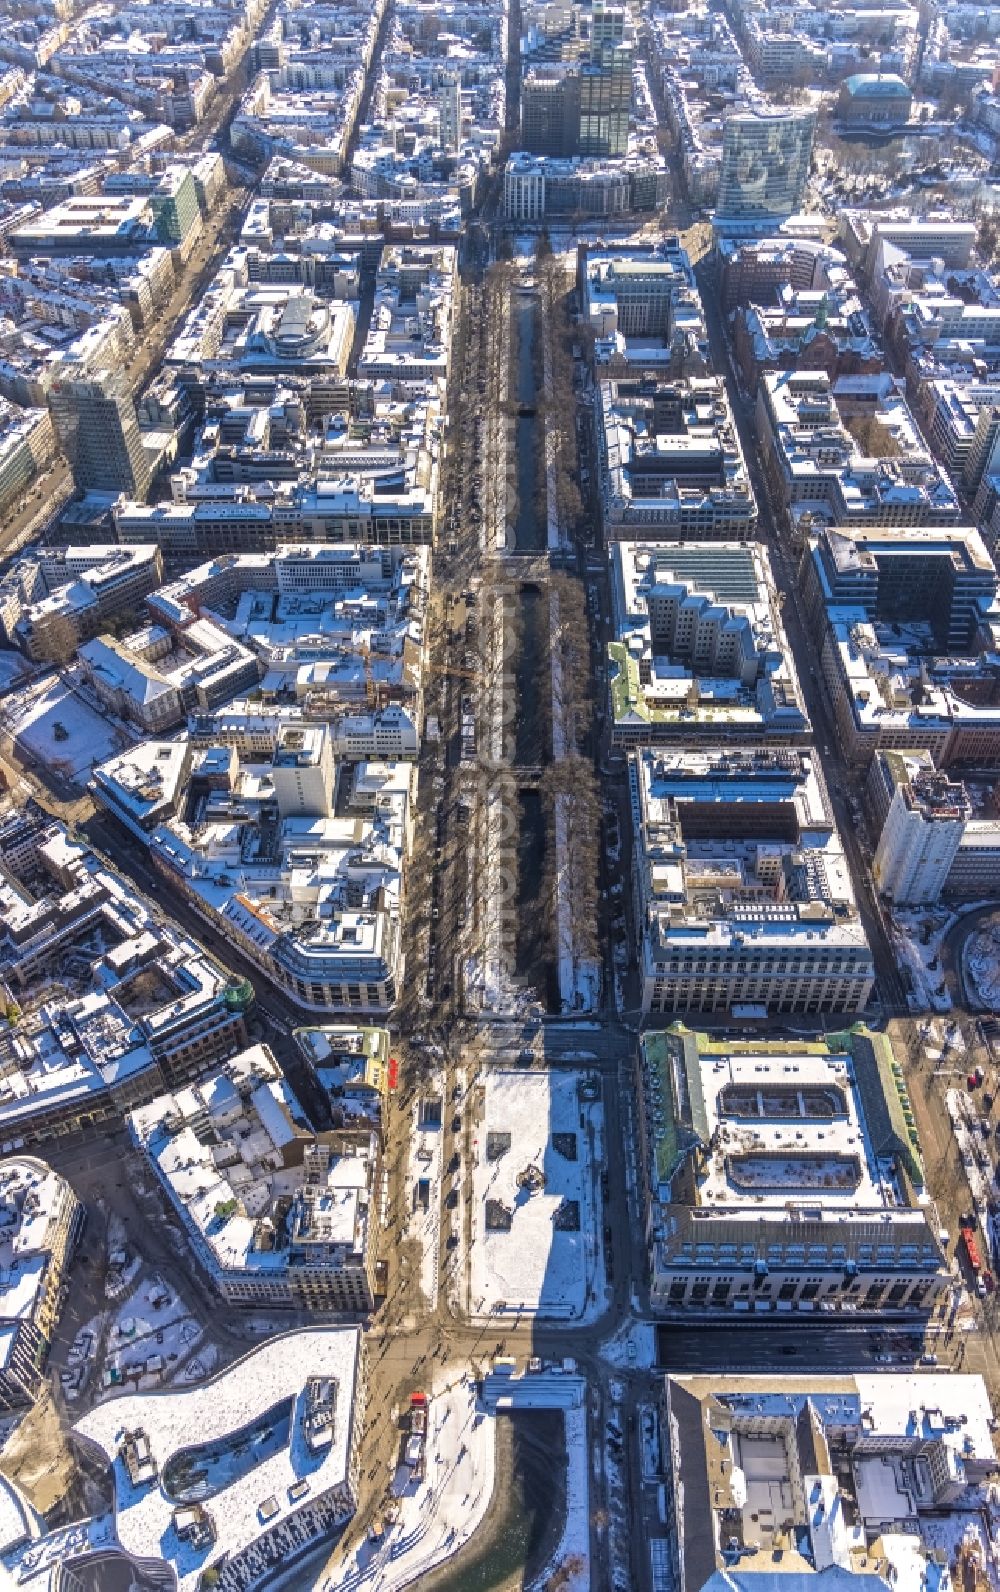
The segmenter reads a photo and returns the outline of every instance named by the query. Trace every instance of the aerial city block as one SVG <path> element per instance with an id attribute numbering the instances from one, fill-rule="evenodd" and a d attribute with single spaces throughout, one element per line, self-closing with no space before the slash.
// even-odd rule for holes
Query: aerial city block
<path id="1" fill-rule="evenodd" d="M 1000 1592 L 1000 861 L 1000 4 L 952 0 L 209 0 L 0 0 L 0 1592 Z"/>

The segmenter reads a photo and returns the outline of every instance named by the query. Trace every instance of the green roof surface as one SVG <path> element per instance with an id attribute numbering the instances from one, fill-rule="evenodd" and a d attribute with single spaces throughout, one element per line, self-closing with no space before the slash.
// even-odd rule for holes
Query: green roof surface
<path id="1" fill-rule="evenodd" d="M 658 1094 L 664 1123 L 652 1132 L 657 1182 L 667 1183 L 692 1147 L 707 1143 L 710 1136 L 702 1082 L 702 1063 L 716 1055 L 732 1053 L 779 1057 L 783 1054 L 851 1055 L 864 1119 L 876 1157 L 899 1161 L 917 1190 L 924 1187 L 924 1171 L 902 1067 L 896 1062 L 889 1036 L 871 1031 L 862 1023 L 818 1040 L 748 1038 L 745 1042 L 717 1039 L 676 1022 L 669 1030 L 646 1032 L 641 1041 L 645 1068 L 659 1078 Z"/>
<path id="2" fill-rule="evenodd" d="M 911 98 L 911 91 L 904 81 L 896 75 L 855 74 L 844 80 L 844 85 L 852 95 L 861 94 L 867 97 L 898 98 Z"/>

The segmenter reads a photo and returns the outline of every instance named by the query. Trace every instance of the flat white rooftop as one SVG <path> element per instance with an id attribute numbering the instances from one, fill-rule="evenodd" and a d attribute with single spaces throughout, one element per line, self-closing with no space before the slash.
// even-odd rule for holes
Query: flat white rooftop
<path id="1" fill-rule="evenodd" d="M 710 1139 L 716 1147 L 706 1160 L 699 1184 L 700 1201 L 707 1205 L 768 1201 L 782 1204 L 790 1197 L 821 1199 L 825 1210 L 831 1207 L 873 1207 L 893 1203 L 891 1167 L 880 1168 L 874 1156 L 857 1099 L 850 1058 L 845 1052 L 824 1056 L 804 1053 L 775 1056 L 749 1055 L 703 1056 L 700 1072 Z"/>
<path id="2" fill-rule="evenodd" d="M 485 1107 L 472 1173 L 475 1204 L 470 1284 L 472 1313 L 515 1312 L 578 1320 L 596 1305 L 603 1308 L 603 1264 L 594 1169 L 602 1161 L 603 1115 L 600 1107 L 582 1101 L 577 1090 L 585 1074 L 574 1072 L 542 1073 L 516 1070 L 489 1073 L 485 1085 Z"/>
<path id="3" fill-rule="evenodd" d="M 264 1533 L 347 1481 L 359 1371 L 360 1329 L 330 1327 L 286 1334 L 269 1341 L 216 1377 L 197 1388 L 115 1398 L 92 1411 L 76 1427 L 77 1434 L 103 1450 L 113 1466 L 117 1534 L 123 1550 L 137 1558 L 165 1559 L 175 1571 L 178 1592 L 194 1592 L 205 1566 L 239 1554 Z M 201 1502 L 215 1523 L 216 1543 L 201 1549 L 177 1536 L 173 1512 L 184 1506 L 193 1470 L 175 1461 L 185 1448 L 191 1450 L 195 1469 L 206 1472 L 200 1486 Z M 307 1383 L 315 1377 L 337 1382 L 333 1439 L 329 1446 L 314 1452 L 306 1442 L 303 1425 Z M 133 1483 L 120 1448 L 125 1433 L 144 1432 L 157 1473 L 155 1480 Z M 266 1456 L 255 1464 L 252 1453 L 239 1453 L 242 1431 L 259 1422 L 267 1429 L 255 1446 Z M 309 1486 L 301 1498 L 290 1498 L 290 1490 L 304 1480 Z M 292 1411 L 285 1441 L 280 1441 L 289 1403 Z"/>

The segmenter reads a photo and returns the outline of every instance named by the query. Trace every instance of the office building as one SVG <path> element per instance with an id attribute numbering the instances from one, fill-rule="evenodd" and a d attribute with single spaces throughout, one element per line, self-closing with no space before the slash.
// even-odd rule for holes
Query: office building
<path id="1" fill-rule="evenodd" d="M 802 558 L 801 575 L 804 603 L 811 617 L 820 623 L 823 607 L 841 607 L 859 611 L 871 622 L 900 625 L 917 623 L 927 627 L 929 641 L 943 652 L 964 653 L 970 650 L 995 601 L 998 576 L 975 527 L 943 526 L 851 527 L 824 528 L 809 539 Z"/>
<path id="2" fill-rule="evenodd" d="M 0 819 L 0 853 L 6 882 L 0 899 L 0 975 L 22 1010 L 17 1024 L 0 1026 L 0 1148 L 39 1143 L 96 1123 L 118 1121 L 122 1111 L 188 1078 L 246 1043 L 245 1015 L 254 997 L 246 981 L 235 981 L 184 935 L 154 915 L 148 903 L 90 852 L 36 812 L 11 810 Z M 186 787 L 186 747 L 175 743 L 170 756 L 148 766 L 147 780 L 135 793 L 151 807 L 172 788 L 179 800 Z"/>
<path id="3" fill-rule="evenodd" d="M 609 541 L 621 538 L 679 541 L 746 541 L 755 535 L 757 508 L 723 378 L 707 376 L 674 381 L 641 378 L 599 382 L 595 389 L 599 483 L 604 534 Z"/>
<path id="4" fill-rule="evenodd" d="M 441 148 L 448 153 L 457 153 L 462 143 L 462 86 L 460 76 L 456 75 L 443 83 L 438 91 L 438 110 Z"/>
<path id="5" fill-rule="evenodd" d="M 790 108 L 735 111 L 725 118 L 716 208 L 717 226 L 723 227 L 723 220 L 769 224 L 788 217 L 799 210 L 808 178 L 816 118 L 815 110 Z"/>
<path id="6" fill-rule="evenodd" d="M 670 185 L 665 158 L 646 142 L 630 149 L 625 156 L 612 159 L 589 159 L 535 155 L 520 150 L 511 156 L 504 170 L 504 212 L 507 220 L 527 222 L 568 217 L 612 217 L 633 212 L 652 212 L 668 200 Z"/>
<path id="7" fill-rule="evenodd" d="M 632 100 L 633 49 L 624 36 L 625 12 L 622 8 L 593 6 L 590 60 L 581 68 L 579 86 L 579 136 L 577 152 L 584 157 L 611 158 L 624 156 L 628 148 L 629 122 Z"/>
<path id="8" fill-rule="evenodd" d="M 984 1585 L 986 1554 L 978 1530 L 968 1527 L 993 1492 L 997 1467 L 990 1396 L 980 1375 L 956 1374 L 951 1366 L 914 1375 L 909 1369 L 797 1374 L 782 1365 L 781 1374 L 669 1375 L 660 1405 L 661 1450 L 667 1470 L 662 1517 L 668 1522 L 662 1583 L 683 1592 L 718 1592 L 726 1586 L 754 1592 L 785 1586 L 793 1592 L 836 1586 L 842 1592 L 883 1592 L 905 1587 L 948 1590 L 962 1581 Z"/>
<path id="9" fill-rule="evenodd" d="M 645 1033 L 640 1040 L 640 1158 L 653 1308 L 677 1318 L 810 1316 L 819 1312 L 847 1317 L 896 1313 L 928 1314 L 951 1280 L 925 1178 L 910 1102 L 889 1039 L 860 1025 L 815 1039 L 708 1035 L 676 1023 L 666 1031 Z"/>
<path id="10" fill-rule="evenodd" d="M 186 165 L 174 164 L 159 174 L 127 171 L 110 175 L 105 185 L 105 193 L 142 195 L 148 198 L 156 238 L 169 247 L 175 248 L 185 244 L 199 233 L 202 213 L 194 171 Z"/>
<path id="11" fill-rule="evenodd" d="M 402 969 L 402 914 L 407 861 L 411 845 L 417 770 L 414 763 L 359 762 L 349 770 L 334 764 L 326 725 L 279 720 L 235 726 L 228 745 L 153 740 L 108 760 L 95 771 L 94 790 L 99 800 L 149 848 L 152 863 L 198 914 L 309 1013 L 386 1014 L 395 1002 Z M 175 762 L 187 754 L 189 773 L 175 772 Z M 244 757 L 236 751 L 239 740 L 250 744 Z"/>
<path id="12" fill-rule="evenodd" d="M 131 610 L 162 580 L 162 558 L 155 543 L 124 548 L 116 544 L 94 544 L 44 550 L 39 559 L 40 589 L 34 599 L 4 608 L 3 627 L 9 641 L 21 647 L 32 661 L 66 661 L 79 643 L 97 634 L 108 617 Z"/>
<path id="13" fill-rule="evenodd" d="M 329 735 L 323 725 L 307 727 L 288 727 L 280 731 L 272 762 L 271 780 L 280 816 L 305 815 L 316 817 L 329 817 L 331 812 L 333 777 L 333 759 Z"/>
<path id="14" fill-rule="evenodd" d="M 807 538 L 800 574 L 803 611 L 820 653 L 819 672 L 844 755 L 858 765 L 867 765 L 877 751 L 927 750 L 938 768 L 986 768 L 1000 756 L 1000 673 L 996 603 L 997 575 L 978 530 L 944 525 L 863 530 L 850 528 L 826 529 Z"/>
<path id="15" fill-rule="evenodd" d="M 908 209 L 885 212 L 869 212 L 845 209 L 839 217 L 839 239 L 849 260 L 868 276 L 874 270 L 882 243 L 889 243 L 914 260 L 929 261 L 939 258 L 946 267 L 964 269 L 969 266 L 976 237 L 976 224 L 972 221 L 960 221 L 938 211 L 927 217 L 913 216 Z"/>
<path id="16" fill-rule="evenodd" d="M 33 1403 L 41 1390 L 45 1364 L 59 1320 L 66 1289 L 66 1272 L 83 1225 L 85 1213 L 68 1183 L 43 1161 L 21 1154 L 0 1161 L 0 1409 L 11 1410 Z"/>
<path id="17" fill-rule="evenodd" d="M 633 50 L 628 13 L 624 7 L 607 6 L 598 0 L 590 12 L 590 37 L 587 45 L 573 49 L 573 59 L 528 66 L 521 87 L 521 148 L 529 153 L 553 157 L 579 156 L 600 159 L 624 157 L 628 152 L 633 90 Z"/>
<path id="18" fill-rule="evenodd" d="M 580 154 L 580 73 L 576 67 L 564 62 L 533 67 L 526 73 L 521 86 L 521 132 L 520 143 L 524 152 L 535 155 L 553 157 L 568 157 Z"/>
<path id="19" fill-rule="evenodd" d="M 14 506 L 52 458 L 57 446 L 50 413 L 44 408 L 21 408 L 0 397 L 0 514 Z"/>
<path id="20" fill-rule="evenodd" d="M 738 306 L 766 306 L 780 302 L 781 290 L 787 286 L 796 292 L 813 290 L 839 292 L 857 291 L 844 253 L 828 245 L 808 238 L 779 236 L 762 239 L 722 238 L 718 240 L 717 251 L 721 267 L 720 303 L 727 315 Z"/>
<path id="21" fill-rule="evenodd" d="M 775 498 L 785 507 L 793 534 L 802 534 L 805 523 L 846 528 L 852 536 L 867 527 L 944 526 L 957 524 L 961 507 L 953 484 L 933 458 L 906 403 L 888 374 L 840 378 L 834 385 L 825 370 L 763 371 L 755 410 L 763 460 L 771 479 Z"/>
<path id="22" fill-rule="evenodd" d="M 380 1163 L 378 1139 L 369 1127 L 313 1133 L 298 1101 L 266 1046 L 257 1045 L 232 1058 L 223 1068 L 198 1083 L 156 1099 L 132 1113 L 128 1124 L 134 1141 L 147 1158 L 210 1283 L 228 1305 L 247 1308 L 281 1306 L 304 1310 L 363 1312 L 372 1309 L 375 1290 L 376 1203 Z"/>
<path id="23" fill-rule="evenodd" d="M 779 601 L 763 551 L 757 543 L 644 543 L 618 540 L 610 547 L 614 639 L 608 646 L 608 688 L 613 743 L 622 746 L 646 745 L 677 739 L 693 745 L 721 739 L 731 745 L 743 740 L 773 744 L 804 740 L 811 730 L 782 623 Z"/>
<path id="24" fill-rule="evenodd" d="M 674 377 L 707 375 L 710 364 L 707 333 L 698 289 L 690 262 L 676 236 L 667 235 L 654 246 L 607 245 L 580 251 L 583 286 L 583 319 L 593 336 L 593 361 L 602 372 Z"/>
<path id="25" fill-rule="evenodd" d="M 144 448 L 134 402 L 123 371 L 106 369 L 84 377 L 62 376 L 52 384 L 49 400 L 57 433 L 71 466 L 77 487 L 85 491 L 124 493 L 130 498 L 144 500 L 151 481 L 150 465 Z"/>
<path id="26" fill-rule="evenodd" d="M 709 750 L 643 750 L 628 759 L 632 808 L 632 898 L 644 1011 L 744 1014 L 789 1013 L 861 1013 L 875 981 L 873 962 L 858 912 L 847 863 L 817 760 L 806 751 L 720 747 Z"/>
<path id="27" fill-rule="evenodd" d="M 102 634 L 80 647 L 78 657 L 84 676 L 101 703 L 114 715 L 141 728 L 148 735 L 162 734 L 182 723 L 187 713 L 208 713 L 240 692 L 256 689 L 259 677 L 257 658 L 208 618 L 190 620 L 174 634 L 155 624 L 120 638 Z"/>
<path id="28" fill-rule="evenodd" d="M 677 746 L 629 754 L 629 775 L 633 834 L 632 893 L 643 1012 L 696 1012 L 731 1015 L 861 1013 L 866 1005 L 875 979 L 872 958 L 855 902 L 852 882 L 817 758 L 808 752 L 790 749 L 704 749 Z"/>
<path id="29" fill-rule="evenodd" d="M 121 196 L 72 194 L 20 226 L 10 236 L 10 246 L 18 257 L 81 255 L 118 256 L 143 252 L 149 247 L 155 235 L 153 211 L 148 196 Z"/>
<path id="30" fill-rule="evenodd" d="M 922 772 L 896 785 L 873 860 L 873 876 L 881 893 L 899 907 L 936 902 L 943 891 L 973 808 L 963 786 L 942 773 Z"/>
<path id="31" fill-rule="evenodd" d="M 995 807 L 993 786 L 970 780 L 967 784 L 939 773 L 927 748 L 876 751 L 867 777 L 866 792 L 876 846 L 875 869 L 882 890 L 895 901 L 907 904 L 900 890 L 908 891 L 913 905 L 932 905 L 942 898 L 950 902 L 986 900 L 1000 892 L 1000 824 Z M 940 789 L 940 801 L 923 801 L 924 791 Z M 892 870 L 896 876 L 895 884 L 886 883 Z"/>

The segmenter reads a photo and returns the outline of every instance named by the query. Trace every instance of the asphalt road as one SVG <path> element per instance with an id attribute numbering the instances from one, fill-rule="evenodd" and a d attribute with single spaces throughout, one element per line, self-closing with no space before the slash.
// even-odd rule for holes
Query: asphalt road
<path id="1" fill-rule="evenodd" d="M 0 556 L 11 557 L 36 536 L 41 535 L 63 510 L 74 491 L 71 472 L 65 459 L 59 454 L 51 465 L 32 483 L 30 491 L 23 497 L 17 507 L 6 512 L 0 532 Z"/>
<path id="2" fill-rule="evenodd" d="M 550 1018 L 529 1024 L 478 1019 L 461 1028 L 461 960 L 472 933 L 460 921 L 466 878 L 466 840 L 454 817 L 462 781 L 454 753 L 461 686 L 451 674 L 436 682 L 443 741 L 423 748 L 416 834 L 427 879 L 433 870 L 442 880 L 437 919 L 412 878 L 406 924 L 407 968 L 398 1021 L 405 1035 L 418 1028 L 440 1031 L 445 1043 L 443 1081 L 450 1101 L 457 1067 L 528 1065 L 581 1066 L 601 1075 L 605 1116 L 607 1195 L 603 1216 L 606 1259 L 613 1261 L 610 1300 L 601 1319 L 580 1328 L 531 1320 L 472 1325 L 454 1316 L 442 1296 L 435 1311 L 421 1315 L 411 1266 L 400 1259 L 396 1227 L 387 1230 L 388 1295 L 367 1339 L 371 1370 L 369 1415 L 362 1438 L 362 1500 L 349 1536 L 354 1543 L 380 1505 L 399 1436 L 392 1420 L 392 1405 L 429 1378 L 435 1358 L 484 1367 L 499 1345 L 520 1358 L 574 1356 L 593 1389 L 591 1440 L 599 1441 L 607 1406 L 609 1369 L 600 1352 L 611 1332 L 647 1307 L 642 1216 L 629 1192 L 629 1163 L 635 1140 L 635 1033 L 609 1013 L 601 1024 Z M 663 1327 L 658 1331 L 662 1369 L 679 1371 L 734 1369 L 797 1373 L 910 1367 L 920 1352 L 901 1331 L 884 1338 L 873 1328 L 817 1317 L 815 1324 L 770 1321 L 765 1325 Z M 844 803 L 855 776 L 841 761 L 824 701 L 810 671 L 816 652 L 797 611 L 794 561 L 778 535 L 757 453 L 751 408 L 730 381 L 736 417 L 781 590 L 786 592 L 785 620 L 810 712 L 823 748 L 823 761 L 876 960 L 883 999 L 891 1009 L 905 1001 L 894 956 L 867 888 L 867 866 Z M 307 1016 L 190 907 L 150 865 L 143 847 L 100 811 L 85 826 L 95 843 L 139 890 L 225 966 L 250 978 L 257 992 L 257 1011 L 294 1089 L 319 1123 L 323 1101 L 289 1034 Z M 445 503 L 455 510 L 455 553 L 436 552 L 430 656 L 461 669 L 464 641 L 448 639 L 443 600 L 486 574 L 467 485 L 471 433 L 463 427 L 481 342 L 471 356 L 448 406 L 457 426 Z M 129 1197 L 117 1175 L 122 1140 L 92 1136 L 60 1146 L 51 1156 L 94 1199 L 104 1183 L 112 1190 L 112 1205 Z M 389 1118 L 390 1202 L 396 1207 L 411 1115 L 393 1104 Z M 137 1217 L 137 1246 L 169 1276 L 176 1258 L 149 1212 Z M 213 267 L 240 202 L 234 195 L 229 218 L 201 247 L 201 255 L 186 280 L 186 303 Z M 587 572 L 582 555 L 577 570 L 600 595 L 599 613 L 591 626 L 600 659 L 610 623 L 606 573 Z M 656 1394 L 657 1376 L 625 1370 L 624 1412 L 629 1419 Z M 727 370 L 728 350 L 711 285 L 703 294 L 716 369 Z M 971 1334 L 957 1343 L 933 1332 L 928 1340 L 941 1360 L 977 1362 Z M 644 1536 L 637 1531 L 631 1544 L 631 1586 L 645 1588 L 650 1577 Z M 627 855 L 628 832 L 623 780 L 611 777 L 603 787 L 618 809 L 623 855 Z M 448 813 L 449 832 L 440 859 L 435 859 L 433 831 L 439 801 Z M 426 995 L 427 951 L 433 921 L 438 976 L 431 999 Z M 632 1510 L 643 1493 L 630 1443 L 627 1490 Z M 594 1528 L 595 1576 L 602 1585 L 606 1554 Z M 604 1478 L 597 1477 L 591 1504 L 595 1517 L 607 1502 Z M 196 1288 L 198 1308 L 215 1317 L 225 1314 Z M 464 1136 L 478 1127 L 463 1110 Z M 448 1223 L 441 1223 L 442 1268 Z M 892 1353 L 892 1367 L 875 1357 Z M 604 691 L 599 670 L 594 689 Z"/>
<path id="3" fill-rule="evenodd" d="M 738 1326 L 658 1327 L 658 1367 L 665 1372 L 713 1371 L 722 1366 L 731 1366 L 734 1358 L 734 1333 L 738 1332 L 738 1370 L 773 1370 L 796 1375 L 815 1374 L 834 1366 L 847 1370 L 865 1368 L 900 1371 L 914 1364 L 923 1349 L 910 1347 L 905 1329 L 892 1330 L 887 1344 L 882 1330 L 868 1326 L 857 1326 L 818 1315 L 814 1324 L 806 1326 L 791 1321 L 779 1327 L 773 1320 L 765 1327 L 741 1320 Z M 875 1355 L 891 1353 L 893 1365 L 878 1363 Z M 922 1337 L 914 1327 L 914 1336 Z"/>

